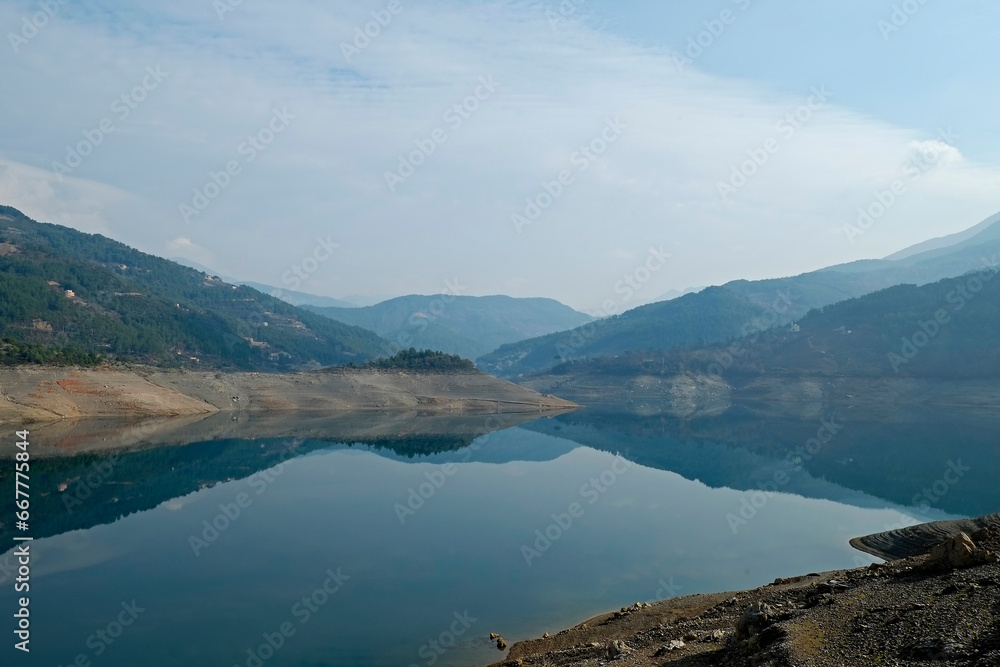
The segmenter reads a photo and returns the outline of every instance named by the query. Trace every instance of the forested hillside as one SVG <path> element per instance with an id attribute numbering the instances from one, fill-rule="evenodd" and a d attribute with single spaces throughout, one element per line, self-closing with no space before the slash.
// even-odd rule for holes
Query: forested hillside
<path id="1" fill-rule="evenodd" d="M 739 336 L 749 330 L 763 330 L 789 316 L 789 306 L 780 302 L 768 305 L 759 304 L 724 287 L 713 287 L 669 301 L 650 304 L 625 313 L 588 324 L 568 332 L 562 332 L 503 346 L 476 361 L 481 370 L 504 377 L 513 377 L 539 372 L 570 360 L 652 350 L 663 350 L 676 347 L 702 345 Z"/>
<path id="2" fill-rule="evenodd" d="M 922 286 L 900 285 L 810 312 L 797 323 L 719 345 L 629 354 L 564 364 L 554 369 L 554 373 L 596 372 L 614 374 L 698 372 L 724 376 L 755 375 L 759 373 L 868 376 L 906 376 L 947 379 L 1000 377 L 1000 279 L 995 269 L 988 269 Z"/>
<path id="3" fill-rule="evenodd" d="M 1000 216 L 994 216 L 965 233 L 923 243 L 885 259 L 858 261 L 790 277 L 751 281 L 737 280 L 669 301 L 641 306 L 611 318 L 564 333 L 506 345 L 476 360 L 479 368 L 508 378 L 541 373 L 568 359 L 592 358 L 650 351 L 659 352 L 680 346 L 705 345 L 726 341 L 742 333 L 752 333 L 797 320 L 813 310 L 900 284 L 922 285 L 989 267 L 1000 251 Z"/>
<path id="4" fill-rule="evenodd" d="M 138 251 L 99 235 L 85 234 L 66 227 L 34 222 L 13 208 L 0 206 L 0 340 L 0 359 L 4 362 L 94 363 L 99 357 L 163 365 L 255 370 L 282 370 L 366 361 L 389 350 L 376 334 L 309 313 L 248 287 L 231 285 L 191 268 Z"/>

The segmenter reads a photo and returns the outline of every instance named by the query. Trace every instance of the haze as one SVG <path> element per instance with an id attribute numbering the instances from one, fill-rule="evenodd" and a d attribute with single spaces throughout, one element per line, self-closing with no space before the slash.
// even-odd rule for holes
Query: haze
<path id="1" fill-rule="evenodd" d="M 35 218 L 106 235 L 156 255 L 184 258 L 228 276 L 328 296 L 458 292 L 471 295 L 547 296 L 592 312 L 626 294 L 616 289 L 626 275 L 639 280 L 625 308 L 685 287 L 792 274 L 855 259 L 883 256 L 928 238 L 964 230 L 1000 209 L 1000 146 L 994 66 L 1000 7 L 974 0 L 946 3 L 845 2 L 802 5 L 789 2 L 441 2 L 267 3 L 252 1 L 58 3 L 0 2 L 3 134 L 0 138 L 0 200 Z M 859 226 L 859 208 L 871 215 Z"/>

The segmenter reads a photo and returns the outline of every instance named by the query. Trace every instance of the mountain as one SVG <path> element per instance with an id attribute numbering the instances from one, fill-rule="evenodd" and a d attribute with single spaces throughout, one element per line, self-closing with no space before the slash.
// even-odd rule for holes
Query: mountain
<path id="1" fill-rule="evenodd" d="M 509 376 L 539 372 L 573 359 L 614 355 L 627 351 L 651 350 L 711 343 L 717 340 L 739 336 L 745 324 L 763 315 L 765 308 L 725 287 L 710 287 L 699 293 L 686 295 L 673 300 L 646 305 L 620 315 L 593 322 L 568 332 L 561 332 L 502 346 L 492 353 L 479 358 L 476 364 L 483 370 L 501 376 Z"/>
<path id="2" fill-rule="evenodd" d="M 664 302 L 645 305 L 607 319 L 557 335 L 537 338 L 503 346 L 477 359 L 477 365 L 484 371 L 508 378 L 542 373 L 567 360 L 717 343 L 795 321 L 814 309 L 905 283 L 922 285 L 982 268 L 985 260 L 1000 252 L 1000 214 L 961 234 L 921 244 L 883 260 L 865 260 L 831 267 L 792 277 L 753 281 L 739 280 Z"/>
<path id="3" fill-rule="evenodd" d="M 345 303 L 347 307 L 364 307 L 373 306 L 396 296 L 386 294 L 380 295 L 370 295 L 350 294 L 338 299 Z"/>
<path id="4" fill-rule="evenodd" d="M 352 308 L 357 306 L 345 300 L 278 288 L 268 285 L 251 281 L 239 281 L 239 284 L 245 285 L 266 294 L 272 294 L 284 301 L 296 306 L 310 306 Z"/>
<path id="5" fill-rule="evenodd" d="M 388 352 L 387 343 L 370 331 L 338 323 L 300 309 L 248 287 L 228 284 L 203 272 L 129 248 L 119 242 L 56 225 L 34 222 L 12 207 L 0 206 L 0 338 L 4 339 L 0 360 L 10 363 L 18 361 L 92 363 L 96 352 L 108 358 L 160 365 L 252 370 L 287 370 L 364 361 Z"/>
<path id="6" fill-rule="evenodd" d="M 761 334 L 711 347 L 667 350 L 659 353 L 627 354 L 564 364 L 553 370 L 554 374 L 577 376 L 585 374 L 609 377 L 701 375 L 719 377 L 733 386 L 747 383 L 749 379 L 766 376 L 773 379 L 794 377 L 917 378 L 940 380 L 1000 378 L 1000 277 L 997 272 L 1000 256 L 992 257 L 995 266 L 922 286 L 900 285 L 814 310 L 790 327 L 775 328 Z"/>
<path id="7" fill-rule="evenodd" d="M 798 322 L 797 331 L 777 331 L 760 339 L 751 349 L 758 361 L 747 361 L 747 370 L 782 369 L 795 372 L 834 372 L 847 375 L 899 375 L 911 377 L 964 378 L 999 377 L 1000 372 L 1000 286 L 994 257 L 994 267 L 925 285 L 900 285 L 814 311 Z"/>
<path id="8" fill-rule="evenodd" d="M 702 286 L 700 287 L 689 287 L 682 290 L 672 289 L 654 298 L 650 303 L 671 300 L 692 293 L 696 293 L 706 288 Z"/>
<path id="9" fill-rule="evenodd" d="M 313 306 L 346 307 L 355 307 L 359 305 L 351 301 L 279 288 L 267 284 L 250 281 L 246 281 L 222 274 L 211 268 L 189 259 L 180 257 L 171 257 L 170 260 L 178 264 L 195 269 L 210 276 L 217 277 L 230 284 L 247 286 L 265 294 L 271 295 L 295 306 L 309 305 Z"/>
<path id="10" fill-rule="evenodd" d="M 212 268 L 188 258 L 177 256 L 166 257 L 168 260 L 186 267 L 195 269 L 202 273 L 219 278 L 231 284 L 239 284 L 237 281 L 219 272 Z"/>
<path id="11" fill-rule="evenodd" d="M 1000 227 L 996 226 L 1000 219 L 1000 212 L 979 224 L 962 232 L 943 237 L 936 238 L 910 247 L 887 257 L 886 260 L 904 260 L 916 255 L 955 246 L 968 241 L 972 241 L 983 232 L 994 235 L 1000 233 Z"/>
<path id="12" fill-rule="evenodd" d="M 212 268 L 189 259 L 177 256 L 168 258 L 178 264 L 195 269 L 210 276 L 217 277 L 230 284 L 247 286 L 265 294 L 273 295 L 277 298 L 296 306 L 310 305 L 314 306 L 347 307 L 356 307 L 363 304 L 357 303 L 350 298 L 340 299 L 280 288 L 267 284 L 242 280 L 221 273 Z"/>
<path id="13" fill-rule="evenodd" d="M 478 297 L 443 295 L 422 296 L 412 295 L 387 300 L 373 306 L 354 308 L 304 307 L 309 310 L 337 321 L 371 330 L 403 348 L 415 347 L 437 350 L 473 359 L 508 343 L 573 328 L 592 321 L 592 317 L 576 311 L 552 299 L 499 296 Z"/>

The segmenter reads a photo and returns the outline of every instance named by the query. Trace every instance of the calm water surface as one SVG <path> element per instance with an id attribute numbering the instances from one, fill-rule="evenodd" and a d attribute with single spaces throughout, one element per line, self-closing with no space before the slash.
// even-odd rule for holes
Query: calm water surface
<path id="1" fill-rule="evenodd" d="M 4 645 L 2 664 L 69 665 L 84 659 L 95 665 L 341 666 L 484 665 L 502 656 L 486 639 L 494 631 L 511 641 L 559 630 L 614 607 L 686 594 L 753 587 L 786 576 L 872 562 L 848 547 L 848 538 L 908 523 L 996 511 L 996 418 L 945 413 L 846 425 L 813 454 L 807 446 L 821 420 L 786 422 L 734 415 L 695 423 L 579 413 L 482 436 L 469 447 L 425 455 L 435 443 L 398 441 L 387 448 L 295 440 L 208 442 L 123 455 L 109 462 L 89 498 L 68 508 L 62 497 L 107 458 L 72 457 L 38 464 L 34 488 L 45 517 L 35 524 L 44 538 L 35 541 L 31 587 L 32 651 L 28 660 Z M 933 490 L 952 461 L 969 470 L 942 495 Z M 0 609 L 15 609 L 11 578 L 1 571 Z M 4 544 L 10 545 L 11 525 L 4 524 Z"/>

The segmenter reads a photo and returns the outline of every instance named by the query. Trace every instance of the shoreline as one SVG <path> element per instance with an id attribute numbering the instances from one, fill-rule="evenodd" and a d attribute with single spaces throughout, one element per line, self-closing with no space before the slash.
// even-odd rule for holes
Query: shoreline
<path id="1" fill-rule="evenodd" d="M 900 405 L 912 405 L 992 411 L 1000 407 L 1000 383 L 988 378 L 945 380 L 899 376 L 863 376 L 812 374 L 783 374 L 778 372 L 727 379 L 695 372 L 659 375 L 649 374 L 630 376 L 584 372 L 560 374 L 543 374 L 519 379 L 522 385 L 542 393 L 553 393 L 585 406 L 600 405 L 601 409 L 644 416 L 665 415 L 681 418 L 695 418 L 719 415 L 737 406 L 757 408 L 763 414 L 804 419 L 818 418 L 831 408 L 850 410 L 856 414 L 877 416 Z"/>
<path id="2" fill-rule="evenodd" d="M 549 410 L 541 412 L 444 412 L 397 410 L 390 411 L 360 410 L 340 413 L 310 412 L 279 412 L 217 413 L 169 417 L 129 418 L 82 418 L 30 424 L 34 457 L 49 459 L 113 452 L 130 452 L 222 440 L 241 440 L 296 439 L 333 442 L 386 443 L 413 438 L 465 439 L 470 442 L 478 437 L 500 430 L 563 414 L 566 410 Z M 16 452 L 13 440 L 0 441 L 0 458 L 12 458 Z"/>
<path id="3" fill-rule="evenodd" d="M 71 418 L 132 418 L 197 416 L 219 413 L 326 412 L 332 414 L 365 411 L 415 411 L 446 414 L 527 413 L 574 409 L 579 405 L 480 373 L 441 373 L 348 369 L 277 374 L 174 370 L 143 366 L 112 366 L 93 368 L 22 366 L 0 369 L 0 423 L 24 424 L 54 422 Z"/>
<path id="4" fill-rule="evenodd" d="M 597 616 L 557 634 L 515 642 L 504 657 L 488 667 L 597 667 L 612 663 L 625 667 L 672 664 L 690 667 L 731 666 L 818 667 L 849 665 L 921 665 L 940 660 L 975 667 L 1000 666 L 1000 513 L 957 522 L 935 522 L 853 539 L 852 544 L 879 543 L 888 562 L 865 567 L 793 576 L 753 589 L 676 597 L 651 604 L 642 602 Z M 979 528 L 970 535 L 959 531 Z M 924 538 L 917 547 L 914 538 Z"/>

